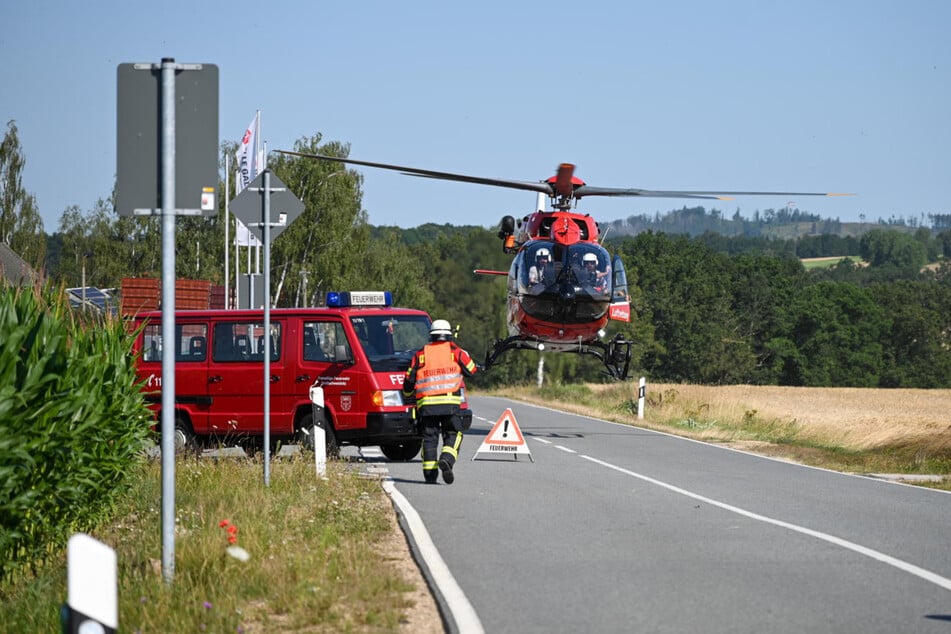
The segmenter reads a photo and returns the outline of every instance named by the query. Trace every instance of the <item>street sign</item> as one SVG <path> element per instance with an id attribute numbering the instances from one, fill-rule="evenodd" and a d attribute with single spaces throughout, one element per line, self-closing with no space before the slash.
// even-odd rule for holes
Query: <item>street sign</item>
<path id="1" fill-rule="evenodd" d="M 264 238 L 264 177 L 268 169 L 257 175 L 242 192 L 230 202 L 230 211 L 248 227 L 249 231 L 263 242 Z M 304 205 L 273 172 L 270 172 L 270 195 L 269 207 L 271 219 L 270 236 L 271 242 L 292 222 L 298 218 L 304 210 Z"/>
<path id="2" fill-rule="evenodd" d="M 154 214 L 162 207 L 161 195 L 162 189 L 161 94 L 162 72 L 160 64 L 121 63 L 117 71 L 117 171 L 116 210 L 119 215 Z M 177 67 L 174 83 L 175 93 L 174 121 L 175 125 L 175 209 L 190 210 L 192 215 L 213 215 L 218 213 L 214 198 L 218 187 L 218 67 L 213 64 L 182 64 Z"/>

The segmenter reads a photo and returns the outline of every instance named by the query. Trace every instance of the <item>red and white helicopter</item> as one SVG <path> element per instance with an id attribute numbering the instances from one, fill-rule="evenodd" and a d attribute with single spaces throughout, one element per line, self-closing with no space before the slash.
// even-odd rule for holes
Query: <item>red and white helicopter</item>
<path id="1" fill-rule="evenodd" d="M 593 355 L 603 363 L 609 375 L 618 379 L 628 378 L 632 343 L 619 334 L 604 342 L 605 328 L 609 319 L 630 322 L 630 303 L 626 275 L 620 257 L 612 257 L 601 244 L 598 224 L 590 215 L 571 211 L 579 199 L 588 196 L 662 197 L 729 200 L 734 196 L 764 195 L 775 196 L 833 196 L 846 194 L 795 192 L 749 192 L 677 191 L 592 187 L 574 175 L 574 164 L 560 163 L 555 175 L 543 181 L 523 181 L 482 177 L 293 151 L 277 150 L 281 153 L 305 158 L 399 171 L 407 175 L 495 186 L 536 192 L 549 198 L 552 211 L 544 210 L 540 196 L 538 210 L 517 220 L 511 215 L 501 219 L 499 235 L 505 252 L 515 254 L 509 271 L 478 270 L 474 273 L 507 276 L 507 323 L 509 336 L 495 341 L 486 356 L 485 368 L 491 367 L 503 352 L 513 349 L 530 349 Z"/>

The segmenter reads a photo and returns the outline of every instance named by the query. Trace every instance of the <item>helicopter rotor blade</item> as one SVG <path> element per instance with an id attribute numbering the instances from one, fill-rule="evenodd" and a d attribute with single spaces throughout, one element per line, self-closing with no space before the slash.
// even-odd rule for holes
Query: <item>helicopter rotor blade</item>
<path id="1" fill-rule="evenodd" d="M 692 198 L 730 200 L 735 196 L 847 196 L 855 194 L 837 193 L 793 192 L 770 192 L 736 191 L 719 192 L 711 191 L 643 190 L 645 189 L 593 187 L 584 185 L 575 189 L 574 198 L 581 198 L 585 196 L 648 197 L 681 198 Z"/>
<path id="2" fill-rule="evenodd" d="M 454 173 L 437 171 L 361 160 L 283 150 L 275 150 L 279 153 L 317 160 L 334 161 L 348 164 L 372 167 L 397 171 L 407 175 L 436 179 L 465 182 L 539 192 L 551 196 L 553 192 L 552 186 L 546 182 L 521 181 L 504 179 L 479 177 Z"/>
<path id="3" fill-rule="evenodd" d="M 558 196 L 565 205 L 571 199 L 579 199 L 586 196 L 627 197 L 653 197 L 732 200 L 734 196 L 849 196 L 855 194 L 841 193 L 728 191 L 724 192 L 708 191 L 649 190 L 633 188 L 611 188 L 590 186 L 574 176 L 575 165 L 568 163 L 563 163 L 559 165 L 556 175 L 544 181 L 524 181 L 482 177 L 403 166 L 338 157 L 284 150 L 276 150 L 278 153 L 312 159 L 385 169 L 400 172 L 406 175 L 428 178 L 494 186 L 537 192 L 553 198 Z"/>

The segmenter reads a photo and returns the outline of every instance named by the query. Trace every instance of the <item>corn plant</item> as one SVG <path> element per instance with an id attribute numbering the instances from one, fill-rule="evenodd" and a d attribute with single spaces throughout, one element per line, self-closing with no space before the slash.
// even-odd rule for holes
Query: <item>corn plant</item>
<path id="1" fill-rule="evenodd" d="M 43 289 L 0 287 L 0 580 L 53 554 L 73 532 L 87 530 L 106 517 L 131 466 L 137 461 L 149 431 L 149 415 L 136 381 L 131 350 L 131 336 L 120 319 L 91 316 L 73 312 L 61 292 L 48 287 Z"/>

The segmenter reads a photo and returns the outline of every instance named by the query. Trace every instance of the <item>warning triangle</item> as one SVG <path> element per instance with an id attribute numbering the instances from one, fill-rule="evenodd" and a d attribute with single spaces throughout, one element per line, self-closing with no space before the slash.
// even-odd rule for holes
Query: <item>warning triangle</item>
<path id="1" fill-rule="evenodd" d="M 527 454 L 534 463 L 534 460 L 511 409 L 507 408 L 501 415 L 480 446 L 473 456 L 473 461 L 480 453 L 503 454 L 513 454 L 517 460 L 518 454 Z"/>

